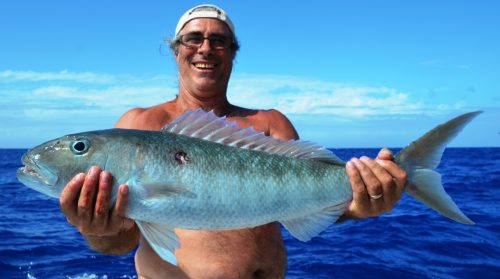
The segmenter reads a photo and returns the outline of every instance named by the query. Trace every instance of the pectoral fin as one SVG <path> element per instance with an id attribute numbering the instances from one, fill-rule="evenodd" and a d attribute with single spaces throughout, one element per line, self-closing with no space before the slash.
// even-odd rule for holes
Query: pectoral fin
<path id="1" fill-rule="evenodd" d="M 288 220 L 284 220 L 280 221 L 283 225 L 290 233 L 291 235 L 300 240 L 305 242 L 316 236 L 323 231 L 337 220 L 340 216 L 344 212 L 348 202 L 344 202 L 339 204 L 328 207 L 319 212 L 313 214 L 298 218 Z"/>
<path id="2" fill-rule="evenodd" d="M 178 195 L 184 195 L 190 197 L 196 197 L 193 193 L 189 191 L 185 188 L 181 186 L 170 185 L 163 183 L 155 181 L 144 175 L 140 177 L 134 176 L 126 182 L 127 185 L 135 187 L 138 189 L 141 189 L 145 199 L 155 199 L 159 198 L 170 197 Z"/>
<path id="3" fill-rule="evenodd" d="M 173 228 L 168 227 L 168 226 L 140 221 L 135 221 L 142 234 L 148 243 L 153 249 L 162 259 L 175 265 L 178 263 L 174 254 L 174 250 L 179 247 L 179 241 L 177 235 L 174 233 Z"/>

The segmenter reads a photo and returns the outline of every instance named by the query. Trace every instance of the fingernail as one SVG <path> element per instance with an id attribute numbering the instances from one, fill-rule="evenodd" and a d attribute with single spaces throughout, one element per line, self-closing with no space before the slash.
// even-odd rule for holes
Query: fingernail
<path id="1" fill-rule="evenodd" d="M 79 173 L 74 177 L 73 181 L 76 181 L 74 182 L 81 180 L 83 180 L 85 175 L 84 173 Z"/>
<path id="2" fill-rule="evenodd" d="M 346 164 L 346 168 L 351 169 L 353 168 L 353 164 L 352 166 L 353 163 L 350 161 L 349 160 Z"/>
<path id="3" fill-rule="evenodd" d="M 392 152 L 389 148 L 385 147 L 381 149 L 383 150 L 382 151 L 386 152 L 388 154 L 392 155 Z"/>
<path id="4" fill-rule="evenodd" d="M 127 186 L 123 185 L 121 187 L 121 191 L 123 195 L 127 195 L 129 190 Z"/>
<path id="5" fill-rule="evenodd" d="M 103 171 L 102 173 L 101 171 L 100 178 L 103 182 L 104 182 L 108 183 L 110 180 L 110 176 L 109 172 L 105 171 Z"/>

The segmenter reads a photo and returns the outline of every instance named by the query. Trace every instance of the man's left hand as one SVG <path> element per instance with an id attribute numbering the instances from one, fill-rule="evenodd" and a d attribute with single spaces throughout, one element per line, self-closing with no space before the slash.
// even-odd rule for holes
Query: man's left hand
<path id="1" fill-rule="evenodd" d="M 376 159 L 374 160 L 364 156 L 360 158 L 352 158 L 346 165 L 346 169 L 353 192 L 353 198 L 342 218 L 347 218 L 358 219 L 377 216 L 389 211 L 393 208 L 400 198 L 406 182 L 407 176 L 406 172 L 397 165 L 393 160 L 392 152 L 388 149 L 384 148 L 379 153 Z"/>

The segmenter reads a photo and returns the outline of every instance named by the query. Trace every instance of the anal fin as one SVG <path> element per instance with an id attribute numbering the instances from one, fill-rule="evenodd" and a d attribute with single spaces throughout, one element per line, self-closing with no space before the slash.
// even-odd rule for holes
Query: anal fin
<path id="1" fill-rule="evenodd" d="M 298 218 L 287 220 L 281 220 L 280 223 L 289 231 L 291 235 L 300 240 L 305 242 L 316 236 L 323 231 L 337 220 L 345 210 L 347 206 L 348 201 L 335 205 L 325 208 L 319 212 L 309 215 Z"/>
<path id="2" fill-rule="evenodd" d="M 162 259 L 175 265 L 178 263 L 174 254 L 174 250 L 179 247 L 179 241 L 177 235 L 174 233 L 173 228 L 164 225 L 152 223 L 141 221 L 135 221 L 142 234 L 148 243 L 153 249 Z"/>

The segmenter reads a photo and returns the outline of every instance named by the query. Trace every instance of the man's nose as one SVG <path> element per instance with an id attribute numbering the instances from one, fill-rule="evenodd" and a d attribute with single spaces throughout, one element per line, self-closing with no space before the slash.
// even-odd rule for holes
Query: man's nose
<path id="1" fill-rule="evenodd" d="M 198 50 L 203 53 L 208 53 L 214 50 L 209 39 L 208 38 L 204 38 L 202 43 Z"/>

